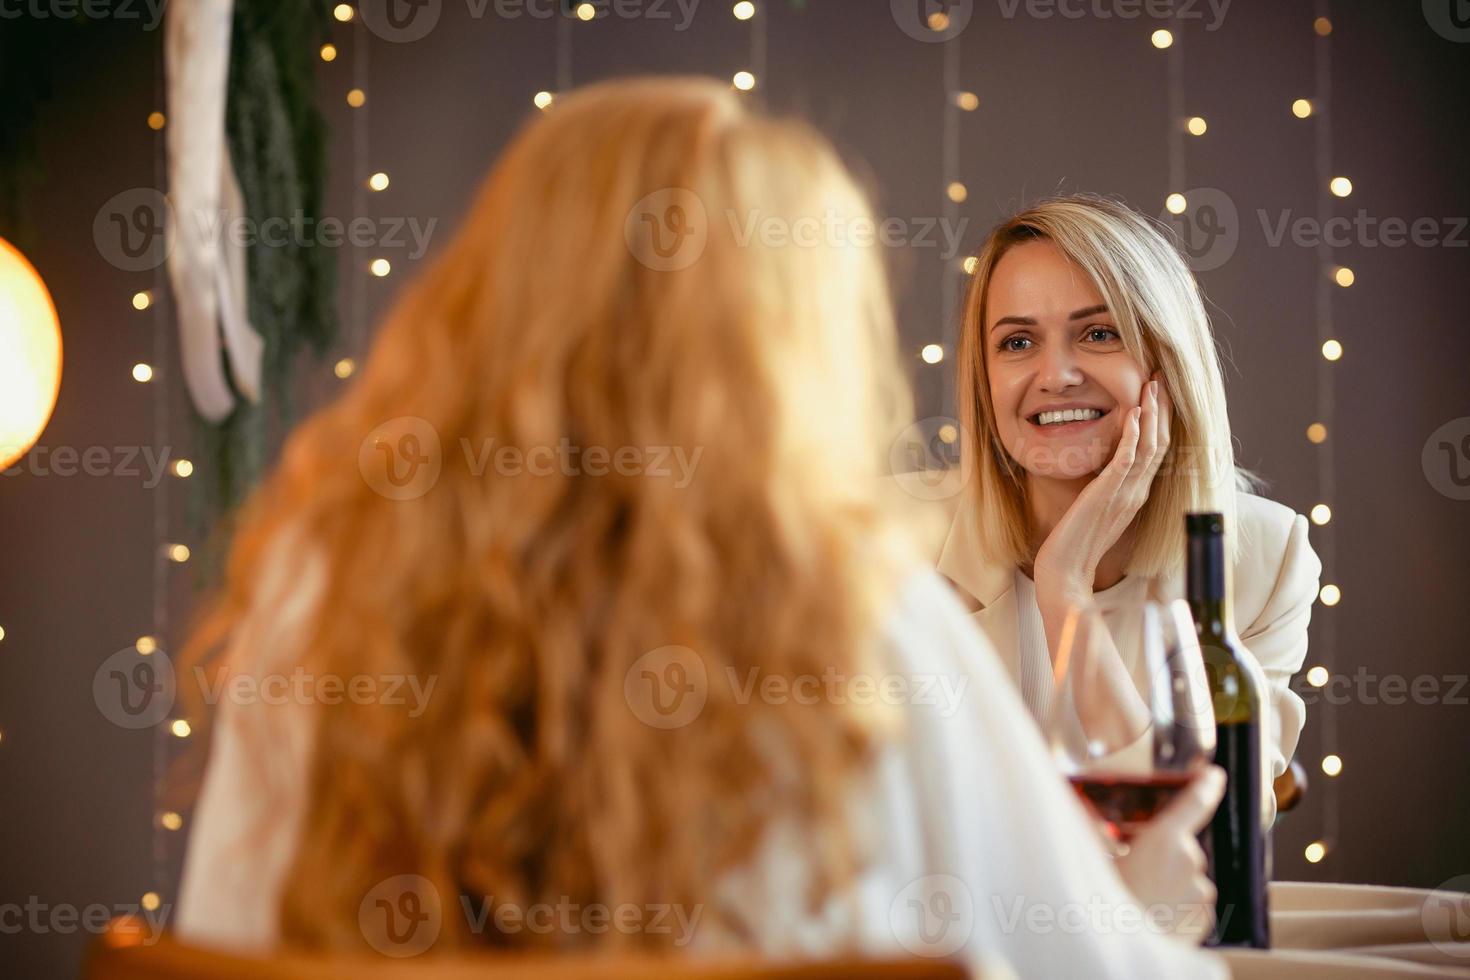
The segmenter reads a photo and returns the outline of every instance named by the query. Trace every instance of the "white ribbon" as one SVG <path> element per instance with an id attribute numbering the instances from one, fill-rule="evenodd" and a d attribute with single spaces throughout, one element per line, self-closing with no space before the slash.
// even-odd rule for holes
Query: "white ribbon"
<path id="1" fill-rule="evenodd" d="M 234 407 L 234 397 L 225 376 L 224 350 L 235 386 L 252 402 L 259 401 L 263 340 L 250 325 L 246 308 L 246 255 L 227 231 L 246 217 L 243 199 L 229 159 L 224 130 L 233 0 L 190 0 L 167 5 L 165 53 L 168 104 L 167 145 L 170 201 L 175 217 L 168 257 L 168 270 L 178 314 L 182 368 L 186 387 L 200 415 L 213 422 L 222 421 Z"/>

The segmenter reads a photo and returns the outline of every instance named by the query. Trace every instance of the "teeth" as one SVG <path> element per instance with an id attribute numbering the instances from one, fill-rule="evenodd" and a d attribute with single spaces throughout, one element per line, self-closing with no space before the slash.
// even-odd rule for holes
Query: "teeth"
<path id="1" fill-rule="evenodd" d="M 1103 414 L 1102 410 L 1092 409 L 1068 409 L 1068 410 L 1040 412 L 1037 416 L 1038 423 L 1042 425 L 1059 424 L 1076 421 L 1086 421 L 1100 418 Z"/>

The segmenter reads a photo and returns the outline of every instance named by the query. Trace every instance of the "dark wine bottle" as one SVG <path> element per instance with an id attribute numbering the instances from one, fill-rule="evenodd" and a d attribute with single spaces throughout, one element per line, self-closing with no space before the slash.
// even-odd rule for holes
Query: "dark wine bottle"
<path id="1" fill-rule="evenodd" d="M 1268 885 L 1270 860 L 1266 822 L 1269 811 L 1265 794 L 1270 792 L 1263 729 L 1266 717 L 1265 680 L 1258 664 L 1245 650 L 1234 629 L 1228 596 L 1223 516 L 1217 513 L 1187 514 L 1187 595 L 1210 684 L 1216 721 L 1216 762 L 1227 774 L 1227 787 L 1219 808 L 1202 837 L 1209 862 L 1209 873 L 1217 889 L 1214 945 L 1269 948 Z"/>

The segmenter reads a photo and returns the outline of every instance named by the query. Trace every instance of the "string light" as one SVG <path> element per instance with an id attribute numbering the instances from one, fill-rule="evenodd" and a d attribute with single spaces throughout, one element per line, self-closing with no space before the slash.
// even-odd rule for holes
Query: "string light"
<path id="1" fill-rule="evenodd" d="M 353 359 L 349 357 L 345 357 L 338 360 L 334 366 L 334 373 L 337 378 L 341 379 L 345 379 L 351 376 L 355 370 L 355 363 Z"/>
<path id="2" fill-rule="evenodd" d="M 596 17 L 597 13 L 596 9 L 592 3 L 588 2 L 582 2 L 575 8 L 575 12 L 578 19 L 584 22 L 591 21 Z"/>
<path id="3" fill-rule="evenodd" d="M 1163 28 L 1152 32 L 1151 41 L 1154 47 L 1161 50 L 1169 48 L 1174 42 L 1173 33 Z"/>
<path id="4" fill-rule="evenodd" d="M 385 258 L 380 257 L 372 260 L 369 266 L 369 270 L 373 276 L 381 278 L 386 277 L 391 273 L 391 263 Z"/>
<path id="5" fill-rule="evenodd" d="M 978 267 L 978 257 L 974 256 L 969 256 L 964 259 L 962 263 L 962 267 L 966 274 L 973 275 L 976 271 Z"/>
<path id="6" fill-rule="evenodd" d="M 167 557 L 172 561 L 180 564 L 188 561 L 192 553 L 186 544 L 176 543 L 168 546 L 166 550 Z"/>
<path id="7" fill-rule="evenodd" d="M 5 631 L 3 627 L 0 627 L 0 641 L 4 641 L 3 640 L 5 636 Z"/>
<path id="8" fill-rule="evenodd" d="M 331 62 L 335 60 L 338 54 L 338 50 L 334 44 L 330 43 L 324 43 L 319 50 L 319 54 L 322 61 L 327 62 Z"/>
<path id="9" fill-rule="evenodd" d="M 1334 283 L 1344 289 L 1356 279 L 1353 272 L 1336 264 L 1331 240 L 1323 240 L 1316 249 L 1320 277 L 1314 285 L 1314 319 L 1323 359 L 1317 366 L 1317 420 L 1307 428 L 1308 440 L 1323 447 L 1316 455 L 1318 504 L 1309 513 L 1315 525 L 1324 526 L 1333 518 L 1327 501 L 1336 499 L 1335 449 L 1327 442 L 1328 426 L 1334 423 L 1336 408 L 1336 376 L 1331 364 L 1343 356 L 1343 344 L 1334 337 Z M 1323 227 L 1334 219 L 1333 199 L 1345 197 L 1353 190 L 1347 177 L 1334 177 L 1332 119 L 1332 62 L 1330 0 L 1315 0 L 1315 38 L 1311 39 L 1315 86 L 1310 99 L 1296 99 L 1291 110 L 1298 119 L 1313 118 L 1315 206 L 1316 217 Z M 1337 840 L 1340 820 L 1338 786 L 1330 780 L 1322 792 L 1320 837 L 1305 848 L 1304 857 L 1309 864 L 1319 863 L 1328 855 L 1329 843 Z M 1323 662 L 1308 672 L 1308 682 L 1319 688 L 1329 683 L 1337 655 L 1336 616 L 1321 616 L 1313 625 L 1313 642 L 1323 649 Z M 1341 759 L 1335 752 L 1338 740 L 1338 712 L 1332 698 L 1322 705 L 1318 726 L 1323 772 L 1335 776 L 1333 761 L 1340 772 Z M 1342 599 L 1341 589 L 1330 581 L 1335 576 L 1336 554 L 1335 533 L 1320 532 L 1315 542 L 1326 584 L 1319 589 L 1318 598 L 1324 607 L 1336 606 Z"/>
<path id="10" fill-rule="evenodd" d="M 1208 125 L 1205 119 L 1198 116 L 1190 118 L 1187 122 L 1187 129 L 1190 134 L 1196 136 L 1203 136 L 1207 131 Z"/>
<path id="11" fill-rule="evenodd" d="M 533 104 L 539 109 L 544 111 L 550 107 L 554 101 L 555 96 L 551 92 L 543 90 L 536 93 L 533 97 Z"/>
<path id="12" fill-rule="evenodd" d="M 749 91 L 755 88 L 756 82 L 755 76 L 751 72 L 742 70 L 735 73 L 733 77 L 732 82 L 735 88 L 741 91 Z"/>
<path id="13" fill-rule="evenodd" d="M 1342 772 L 1343 766 L 1342 759 L 1337 754 L 1329 754 L 1322 759 L 1321 766 L 1322 771 L 1329 777 L 1334 777 L 1338 775 Z"/>
<path id="14" fill-rule="evenodd" d="M 176 719 L 170 724 L 169 729 L 174 736 L 180 738 L 187 738 L 191 734 L 192 729 L 188 721 L 184 719 Z"/>
<path id="15" fill-rule="evenodd" d="M 193 462 L 186 458 L 182 458 L 173 462 L 171 466 L 171 471 L 173 475 L 179 478 L 187 478 L 193 474 L 194 468 Z"/>
<path id="16" fill-rule="evenodd" d="M 151 635 L 145 635 L 138 638 L 135 642 L 135 649 L 140 655 L 147 656 L 157 651 L 158 646 L 157 641 L 155 637 Z"/>
<path id="17" fill-rule="evenodd" d="M 979 97 L 973 92 L 967 91 L 963 91 L 956 94 L 955 101 L 957 106 L 962 110 L 968 112 L 972 112 L 979 108 Z"/>
<path id="18" fill-rule="evenodd" d="M 155 110 L 148 115 L 147 120 L 147 124 L 151 130 L 159 131 L 165 128 L 166 122 L 166 117 L 163 112 Z"/>
<path id="19" fill-rule="evenodd" d="M 966 186 L 963 182 L 957 181 L 951 181 L 946 190 L 947 195 L 952 202 L 957 203 L 962 203 L 968 198 L 968 191 Z"/>
<path id="20" fill-rule="evenodd" d="M 942 346 L 938 344 L 931 343 L 924 346 L 921 351 L 921 357 L 927 364 L 938 364 L 944 359 L 944 350 Z"/>
<path id="21" fill-rule="evenodd" d="M 135 310 L 142 311 L 147 309 L 152 304 L 152 295 L 150 291 L 142 290 L 133 294 L 132 301 L 132 305 Z"/>
<path id="22" fill-rule="evenodd" d="M 941 442 L 948 445 L 952 445 L 957 441 L 958 433 L 956 426 L 950 423 L 945 423 L 939 427 L 938 434 Z"/>
<path id="23" fill-rule="evenodd" d="M 929 13 L 929 15 L 926 21 L 928 27 L 933 31 L 937 33 L 941 33 L 947 30 L 950 25 L 950 19 L 947 13 L 940 11 Z"/>
<path id="24" fill-rule="evenodd" d="M 145 893 L 141 896 L 140 903 L 143 908 L 148 911 L 154 911 L 159 908 L 161 900 L 157 892 L 150 891 Z"/>
<path id="25" fill-rule="evenodd" d="M 1165 203 L 1168 211 L 1172 214 L 1182 214 L 1187 208 L 1187 199 L 1183 194 L 1175 192 L 1168 195 Z"/>
<path id="26" fill-rule="evenodd" d="M 161 826 L 170 831 L 177 831 L 182 827 L 183 821 L 181 816 L 177 812 L 171 811 L 166 811 L 160 817 L 159 821 Z"/>
<path id="27" fill-rule="evenodd" d="M 750 20 L 754 16 L 756 11 L 754 3 L 749 0 L 741 0 L 741 2 L 736 3 L 732 9 L 732 13 L 737 20 L 744 21 Z"/>
<path id="28" fill-rule="evenodd" d="M 345 23 L 353 20 L 355 12 L 351 5 L 344 3 L 339 3 L 333 9 L 333 15 L 337 21 Z"/>
<path id="29" fill-rule="evenodd" d="M 376 172 L 370 176 L 367 182 L 368 187 L 374 191 L 383 191 L 389 186 L 390 180 L 387 174 L 383 172 Z"/>
<path id="30" fill-rule="evenodd" d="M 133 378 L 136 382 L 143 383 L 147 383 L 151 381 L 154 373 L 152 368 L 149 364 L 140 362 L 133 365 L 131 373 Z"/>
<path id="31" fill-rule="evenodd" d="M 365 104 L 366 100 L 365 92 L 359 88 L 352 88 L 346 95 L 346 100 L 348 105 L 353 108 L 359 108 Z"/>

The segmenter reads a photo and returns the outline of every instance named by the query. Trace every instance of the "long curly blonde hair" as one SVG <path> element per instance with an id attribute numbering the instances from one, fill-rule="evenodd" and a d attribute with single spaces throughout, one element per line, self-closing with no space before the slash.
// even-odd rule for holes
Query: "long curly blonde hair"
<path id="1" fill-rule="evenodd" d="M 870 220 L 867 202 L 828 144 L 803 125 L 748 114 L 734 92 L 705 79 L 637 79 L 601 84 L 564 97 L 525 128 L 492 171 L 455 240 L 399 300 L 350 389 L 291 435 L 279 465 L 242 513 L 224 587 L 192 641 L 193 657 L 225 648 L 237 668 L 260 652 L 240 649 L 254 617 L 281 615 L 261 589 L 266 579 L 314 590 L 284 658 L 319 675 L 411 675 L 436 681 L 422 714 L 378 704 L 313 705 L 308 803 L 279 911 L 282 940 L 312 949 L 360 947 L 359 905 L 389 875 L 420 874 L 447 898 L 492 895 L 505 903 L 686 903 L 740 934 L 744 927 L 716 894 L 721 875 L 751 860 L 768 827 L 789 817 L 804 829 L 816 904 L 856 873 L 864 848 L 843 813 L 871 758 L 882 721 L 835 699 L 807 706 L 742 696 L 736 678 L 861 673 L 908 554 L 903 514 L 883 498 L 880 455 L 910 414 L 880 256 L 836 233 L 795 238 L 767 234 L 771 224 Z M 676 729 L 653 726 L 632 705 L 624 681 L 643 655 L 672 645 L 693 652 L 706 672 L 708 699 L 696 717 Z M 680 450 L 697 464 L 687 479 L 624 467 L 530 466 L 535 449 L 558 446 Z M 662 935 L 480 933 L 448 914 L 437 947 L 665 943 Z M 401 492 L 374 476 L 376 452 L 410 432 L 424 435 L 413 451 L 436 475 L 426 490 Z M 648 250 L 638 236 L 660 223 L 694 251 Z M 507 446 L 529 464 L 511 472 L 492 460 Z M 270 730 L 252 730 L 256 752 L 272 752 Z"/>

